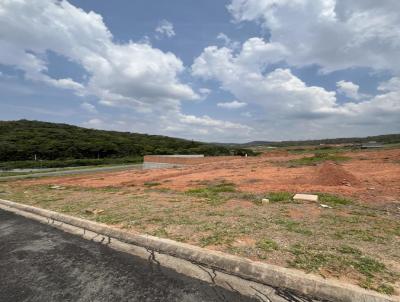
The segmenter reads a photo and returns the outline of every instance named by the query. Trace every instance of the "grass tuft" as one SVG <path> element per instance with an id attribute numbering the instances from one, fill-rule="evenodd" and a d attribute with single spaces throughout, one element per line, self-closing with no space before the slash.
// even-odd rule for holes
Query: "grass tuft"
<path id="1" fill-rule="evenodd" d="M 275 222 L 278 224 L 282 226 L 287 230 L 291 232 L 293 232 L 309 236 L 312 235 L 312 231 L 302 226 L 301 223 L 292 220 L 286 219 L 279 219 Z"/>
<path id="2" fill-rule="evenodd" d="M 353 201 L 350 199 L 343 197 L 331 194 L 325 193 L 318 193 L 319 199 L 320 202 L 325 204 L 334 205 L 332 206 L 339 205 L 348 205 L 353 204 Z"/>
<path id="3" fill-rule="evenodd" d="M 375 290 L 383 294 L 389 295 L 393 295 L 395 290 L 394 291 L 394 287 L 390 285 L 386 284 L 382 284 Z"/>
<path id="4" fill-rule="evenodd" d="M 292 200 L 293 194 L 288 192 L 272 192 L 267 194 L 267 198 L 271 201 L 269 202 L 280 202 L 285 201 L 287 202 Z"/>
<path id="5" fill-rule="evenodd" d="M 222 193 L 231 193 L 236 192 L 235 184 L 231 183 L 223 182 L 215 184 L 209 184 L 208 186 L 201 188 L 189 189 L 191 190 L 186 191 L 186 194 L 193 196 L 207 199 L 208 202 L 213 205 L 218 205 L 226 201 L 226 197 L 222 195 L 224 194 Z"/>
<path id="6" fill-rule="evenodd" d="M 274 241 L 270 239 L 262 239 L 256 243 L 256 246 L 260 249 L 266 252 L 270 252 L 276 250 L 278 250 L 279 247 L 277 243 Z"/>

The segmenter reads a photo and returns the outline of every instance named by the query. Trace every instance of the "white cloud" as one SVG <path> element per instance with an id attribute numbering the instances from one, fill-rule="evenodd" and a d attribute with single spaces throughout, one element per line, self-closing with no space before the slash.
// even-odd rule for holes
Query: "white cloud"
<path id="1" fill-rule="evenodd" d="M 166 20 L 161 20 L 163 21 L 160 21 L 158 26 L 156 27 L 155 31 L 161 35 L 161 36 L 165 36 L 169 38 L 170 38 L 176 35 L 175 30 L 174 32 L 174 27 L 172 23 Z"/>
<path id="2" fill-rule="evenodd" d="M 114 106 L 128 106 L 140 111 L 153 110 L 157 107 L 161 110 L 179 110 L 180 101 L 200 98 L 189 86 L 180 82 L 178 76 L 184 69 L 181 60 L 171 53 L 166 53 L 147 44 L 130 42 L 125 44 L 118 44 L 113 42 L 113 37 L 104 23 L 101 16 L 93 12 L 87 13 L 66 1 L 46 0 L 33 0 L 7 1 L 0 1 L 0 64 L 9 65 L 24 71 L 26 79 L 45 82 L 50 85 L 61 88 L 72 89 L 79 95 L 90 94 L 96 95 L 103 104 Z M 50 50 L 80 65 L 85 69 L 89 76 L 87 83 L 78 83 L 69 78 L 56 79 L 51 77 L 47 74 L 48 64 L 45 53 Z"/>
<path id="3" fill-rule="evenodd" d="M 190 86 L 180 81 L 179 76 L 185 69 L 183 62 L 172 53 L 162 51 L 151 46 L 148 40 L 141 42 L 116 43 L 100 15 L 93 12 L 86 12 L 72 5 L 68 1 L 48 0 L 0 0 L 0 64 L 11 66 L 24 72 L 25 79 L 42 82 L 63 89 L 71 89 L 81 96 L 96 95 L 101 104 L 122 108 L 134 108 L 118 119 L 102 112 L 102 116 L 86 121 L 83 125 L 88 127 L 157 133 L 206 140 L 213 137 L 217 140 L 231 137 L 233 131 L 236 137 L 247 137 L 250 128 L 248 126 L 204 116 L 185 115 L 181 110 L 181 102 L 187 100 L 198 100 L 210 93 L 207 88 L 199 89 L 200 96 L 194 92 Z M 49 50 L 82 67 L 88 74 L 84 82 L 79 83 L 69 78 L 53 78 L 47 72 L 49 68 L 46 56 Z M 173 25 L 163 21 L 157 33 L 174 36 Z M 85 102 L 80 108 L 90 113 L 97 113 L 93 104 Z"/>
<path id="4" fill-rule="evenodd" d="M 83 122 L 83 126 L 91 128 L 101 128 L 105 129 L 108 127 L 104 127 L 105 123 L 103 120 L 96 118 L 92 119 L 91 119 L 84 123 Z"/>
<path id="5" fill-rule="evenodd" d="M 379 70 L 385 69 L 400 73 L 400 62 L 398 58 L 400 50 L 400 1 L 392 0 L 373 1 L 359 0 L 350 1 L 346 0 L 232 0 L 228 8 L 236 22 L 253 21 L 260 22 L 271 34 L 270 42 L 281 44 L 290 52 L 286 59 L 290 65 L 302 66 L 312 64 L 318 64 L 324 72 L 362 66 Z"/>
<path id="6" fill-rule="evenodd" d="M 189 115 L 178 113 L 169 112 L 160 115 L 156 118 L 152 115 L 143 114 L 135 116 L 128 115 L 116 116 L 116 115 L 100 118 L 91 119 L 81 125 L 87 127 L 112 130 L 126 131 L 164 135 L 207 141 L 229 142 L 236 141 L 248 141 L 251 137 L 252 127 L 238 123 L 230 122 L 212 118 L 206 115 L 200 116 Z"/>
<path id="7" fill-rule="evenodd" d="M 346 81 L 342 80 L 338 82 L 337 83 L 337 91 L 342 94 L 348 97 L 349 98 L 356 100 L 360 99 L 362 97 L 359 93 L 359 85 Z"/>
<path id="8" fill-rule="evenodd" d="M 193 75 L 207 79 L 215 79 L 221 82 L 221 87 L 230 92 L 239 99 L 247 103 L 255 103 L 265 108 L 276 115 L 311 115 L 319 116 L 331 110 L 335 103 L 335 92 L 329 92 L 320 87 L 308 87 L 299 79 L 293 75 L 289 69 L 277 69 L 272 72 L 264 74 L 265 70 L 269 63 L 273 63 L 280 59 L 275 56 L 276 50 L 281 51 L 280 45 L 270 45 L 258 38 L 254 38 L 245 42 L 241 50 L 238 54 L 234 55 L 232 50 L 224 47 L 220 48 L 213 46 L 207 47 L 204 51 L 194 62 L 192 66 L 192 71 Z"/>
<path id="9" fill-rule="evenodd" d="M 88 112 L 93 114 L 97 113 L 97 111 L 96 107 L 92 104 L 85 102 L 81 104 L 81 108 Z"/>
<path id="10" fill-rule="evenodd" d="M 357 93 L 357 103 L 353 102 L 340 104 L 337 100 L 335 91 L 329 91 L 319 86 L 310 86 L 293 74 L 289 68 L 278 68 L 272 71 L 267 68 L 281 59 L 278 53 L 285 53 L 285 48 L 278 44 L 264 42 L 260 39 L 252 38 L 244 43 L 241 50 L 235 54 L 231 48 L 211 46 L 204 49 L 203 53 L 195 60 L 192 66 L 192 74 L 203 79 L 213 79 L 218 81 L 222 88 L 244 102 L 251 103 L 263 108 L 264 116 L 253 121 L 250 125 L 254 128 L 253 137 L 266 137 L 280 139 L 301 137 L 306 138 L 330 137 L 348 135 L 360 135 L 372 133 L 400 130 L 399 118 L 400 114 L 400 81 L 395 78 L 386 83 L 380 84 L 379 89 L 385 92 L 374 97 L 363 98 L 353 86 L 353 92 Z M 350 87 L 349 82 L 341 82 L 341 87 Z M 351 91 L 347 88 L 346 93 Z"/>
<path id="11" fill-rule="evenodd" d="M 222 41 L 226 47 L 233 49 L 236 49 L 240 47 L 240 42 L 236 41 L 234 41 L 225 34 L 224 33 L 220 33 L 217 35 L 217 39 Z"/>
<path id="12" fill-rule="evenodd" d="M 381 83 L 378 87 L 378 90 L 382 91 L 391 92 L 400 91 L 400 77 L 394 77 L 389 80 L 389 81 Z"/>
<path id="13" fill-rule="evenodd" d="M 213 129 L 217 131 L 221 131 L 225 129 L 234 130 L 250 130 L 251 128 L 245 125 L 243 125 L 226 121 L 217 120 L 213 119 L 206 115 L 205 115 L 201 117 L 197 117 L 193 115 L 185 115 L 181 114 L 179 117 L 179 121 L 183 123 L 184 124 L 194 125 L 198 126 L 213 127 Z"/>
<path id="14" fill-rule="evenodd" d="M 217 106 L 222 108 L 231 109 L 237 109 L 242 108 L 248 105 L 244 102 L 240 102 L 236 100 L 235 100 L 231 102 L 223 102 L 217 103 Z"/>

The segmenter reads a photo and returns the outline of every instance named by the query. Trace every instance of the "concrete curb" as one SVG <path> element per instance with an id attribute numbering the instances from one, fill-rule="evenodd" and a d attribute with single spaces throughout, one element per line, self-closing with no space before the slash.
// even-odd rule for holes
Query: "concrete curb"
<path id="1" fill-rule="evenodd" d="M 356 302 L 391 302 L 400 301 L 399 297 L 391 297 L 371 291 L 365 290 L 356 286 L 342 283 L 335 280 L 326 280 L 317 276 L 306 274 L 300 271 L 289 269 L 254 261 L 239 257 L 190 245 L 169 240 L 146 235 L 135 234 L 113 228 L 106 225 L 93 222 L 43 209 L 38 208 L 0 199 L 0 205 L 41 216 L 46 218 L 64 223 L 113 238 L 123 242 L 127 243 L 160 253 L 178 258 L 245 279 L 273 287 L 287 289 L 311 297 L 331 301 Z"/>

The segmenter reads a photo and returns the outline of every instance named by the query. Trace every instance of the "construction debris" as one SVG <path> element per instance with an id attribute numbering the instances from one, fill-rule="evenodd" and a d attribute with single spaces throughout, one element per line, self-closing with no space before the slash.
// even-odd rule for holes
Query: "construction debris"
<path id="1" fill-rule="evenodd" d="M 304 194 L 297 194 L 292 198 L 296 201 L 305 201 L 318 202 L 318 195 Z"/>
<path id="2" fill-rule="evenodd" d="M 268 203 L 270 202 L 269 199 L 265 198 L 263 199 L 262 200 L 262 205 L 270 204 Z"/>
<path id="3" fill-rule="evenodd" d="M 86 209 L 85 212 L 89 214 L 93 214 L 96 215 L 100 214 L 104 212 L 104 210 L 100 209 Z"/>
<path id="4" fill-rule="evenodd" d="M 64 188 L 60 186 L 56 185 L 52 185 L 54 186 L 50 186 L 50 189 L 63 190 Z"/>

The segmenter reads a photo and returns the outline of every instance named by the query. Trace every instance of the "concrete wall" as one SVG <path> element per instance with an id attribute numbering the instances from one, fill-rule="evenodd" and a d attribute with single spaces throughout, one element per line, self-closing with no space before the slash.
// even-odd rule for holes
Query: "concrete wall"
<path id="1" fill-rule="evenodd" d="M 223 156 L 207 157 L 175 156 L 152 155 L 146 155 L 148 156 L 144 156 L 144 163 L 163 163 L 183 165 L 188 165 L 208 163 L 224 161 L 240 158 L 242 157 L 238 156 Z"/>

